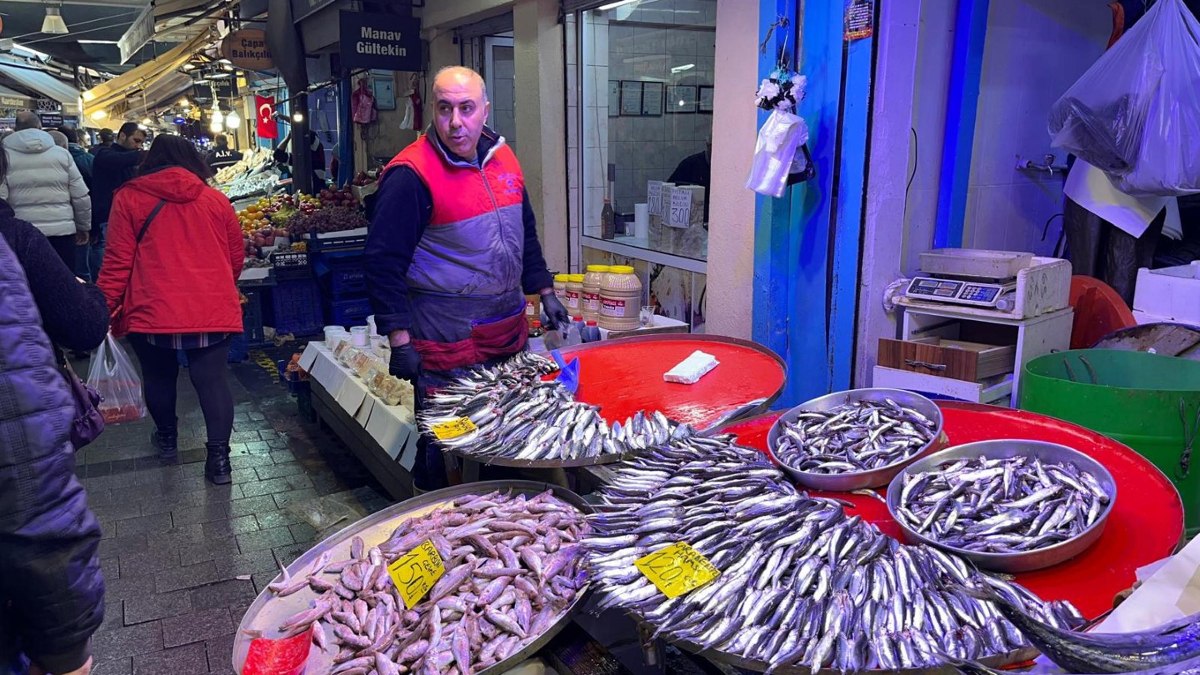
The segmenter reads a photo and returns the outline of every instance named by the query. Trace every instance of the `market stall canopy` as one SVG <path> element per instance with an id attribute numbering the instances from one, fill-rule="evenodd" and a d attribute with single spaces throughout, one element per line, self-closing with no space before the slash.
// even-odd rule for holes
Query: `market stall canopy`
<path id="1" fill-rule="evenodd" d="M 101 110 L 106 114 L 123 113 L 130 108 L 143 106 L 142 98 L 154 98 L 157 94 L 156 82 L 169 75 L 173 75 L 188 59 L 210 39 L 207 32 L 195 36 L 162 55 L 82 93 L 85 119 L 93 120 L 96 113 Z"/>
<path id="2" fill-rule="evenodd" d="M 190 91 L 195 83 L 188 75 L 177 72 L 172 72 L 165 75 L 143 90 L 141 99 L 136 102 L 129 100 L 129 108 L 125 113 L 128 118 L 140 118 L 153 115 L 157 111 L 173 106 L 182 93 Z"/>
<path id="3" fill-rule="evenodd" d="M 35 93 L 42 97 L 54 100 L 62 104 L 65 114 L 79 114 L 79 92 L 71 85 L 56 78 L 33 64 L 7 59 L 0 59 L 0 76 L 12 81 L 22 88 Z"/>

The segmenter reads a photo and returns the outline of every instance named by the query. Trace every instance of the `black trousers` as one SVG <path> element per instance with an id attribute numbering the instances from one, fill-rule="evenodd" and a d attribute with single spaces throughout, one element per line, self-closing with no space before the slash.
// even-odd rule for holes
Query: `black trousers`
<path id="1" fill-rule="evenodd" d="M 204 348 L 187 350 L 189 376 L 198 396 L 205 422 L 208 443 L 228 443 L 232 432 L 234 411 L 234 402 L 226 377 L 230 337 Z M 138 334 L 130 334 L 129 340 L 141 364 L 144 394 L 148 410 L 159 431 L 175 430 L 177 426 L 176 409 L 179 362 L 175 350 L 154 345 Z"/>
<path id="2" fill-rule="evenodd" d="M 75 234 L 67 235 L 47 237 L 52 247 L 70 270 L 74 271 L 76 268 L 76 251 Z"/>

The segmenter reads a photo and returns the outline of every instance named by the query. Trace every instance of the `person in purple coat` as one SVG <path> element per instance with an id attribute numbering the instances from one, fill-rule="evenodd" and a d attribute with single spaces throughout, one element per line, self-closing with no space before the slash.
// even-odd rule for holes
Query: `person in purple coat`
<path id="1" fill-rule="evenodd" d="M 0 675 L 87 675 L 91 668 L 90 639 L 104 619 L 104 583 L 97 554 L 101 533 L 99 523 L 88 507 L 86 492 L 75 474 L 75 454 L 69 437 L 76 413 L 75 402 L 57 360 L 53 342 L 68 349 L 95 349 L 106 337 L 108 326 L 107 308 L 99 288 L 81 283 L 55 252 L 46 238 L 29 223 L 16 219 L 9 205 L 0 199 L 0 350 Z M 5 174 L 4 153 L 0 153 L 0 182 Z"/>

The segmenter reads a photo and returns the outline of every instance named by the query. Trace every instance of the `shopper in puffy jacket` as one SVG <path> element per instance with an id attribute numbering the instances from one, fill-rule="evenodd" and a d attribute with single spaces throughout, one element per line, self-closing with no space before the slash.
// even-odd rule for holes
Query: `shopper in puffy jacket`
<path id="1" fill-rule="evenodd" d="M 242 234 L 233 207 L 225 196 L 205 183 L 211 171 L 199 154 L 185 139 L 167 134 L 156 139 L 141 168 L 141 174 L 119 189 L 114 198 L 108 226 L 108 244 L 98 283 L 112 309 L 122 308 L 114 330 L 118 334 L 127 331 L 142 368 L 145 400 L 157 428 L 150 440 L 165 460 L 177 455 L 176 386 L 178 371 L 176 349 L 187 350 L 190 377 L 200 399 L 208 434 L 205 476 L 216 484 L 230 483 L 229 444 L 235 406 L 226 378 L 230 334 L 242 332 L 242 316 L 236 282 L 244 261 Z"/>
<path id="2" fill-rule="evenodd" d="M 68 150 L 57 146 L 49 134 L 40 128 L 40 120 L 36 114 L 25 110 L 16 117 L 16 131 L 4 139 L 3 146 L 8 161 L 8 174 L 0 186 L 0 198 L 7 201 L 20 219 L 30 222 L 49 238 L 54 249 L 68 266 L 73 268 L 76 256 L 75 245 L 86 243 L 91 226 L 91 203 L 87 186 Z"/>
<path id="3" fill-rule="evenodd" d="M 95 348 L 107 335 L 107 309 L 97 289 L 79 283 L 41 234 L 30 224 L 16 219 L 10 206 L 0 199 L 0 322 L 0 391 L 0 493 L 0 673 L 49 672 L 58 675 L 86 675 L 90 670 L 90 637 L 102 623 L 104 611 L 104 583 L 97 554 L 101 533 L 97 519 L 88 508 L 86 495 L 74 472 L 75 458 L 69 431 L 77 410 L 67 383 L 56 363 L 51 341 L 77 349 Z M 5 155 L 0 152 L 0 181 L 4 176 Z"/>

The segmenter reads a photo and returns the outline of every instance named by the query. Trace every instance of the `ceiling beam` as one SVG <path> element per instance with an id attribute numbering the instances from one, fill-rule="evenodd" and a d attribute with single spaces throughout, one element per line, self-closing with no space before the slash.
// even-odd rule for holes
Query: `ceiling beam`
<path id="1" fill-rule="evenodd" d="M 140 8 L 146 6 L 146 0 L 55 0 L 55 5 L 59 4 L 68 5 L 78 5 L 112 7 L 135 7 Z M 49 4 L 44 0 L 5 0 L 6 3 L 15 3 L 39 5 L 45 6 Z"/>

